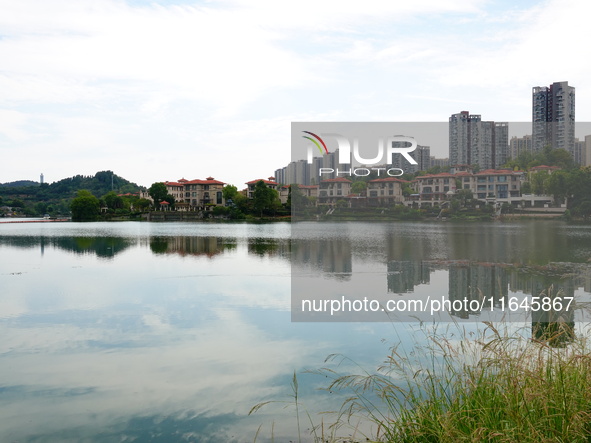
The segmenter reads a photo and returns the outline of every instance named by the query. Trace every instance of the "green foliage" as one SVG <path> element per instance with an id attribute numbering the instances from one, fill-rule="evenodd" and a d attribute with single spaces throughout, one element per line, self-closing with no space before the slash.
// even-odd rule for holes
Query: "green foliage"
<path id="1" fill-rule="evenodd" d="M 542 195 L 546 193 L 547 184 L 549 177 L 548 171 L 538 171 L 540 172 L 532 173 L 530 181 L 534 194 L 538 195 Z"/>
<path id="2" fill-rule="evenodd" d="M 123 198 L 113 191 L 110 192 L 103 196 L 103 199 L 108 208 L 113 210 L 118 209 L 120 209 L 124 207 L 124 203 Z"/>
<path id="3" fill-rule="evenodd" d="M 234 201 L 238 192 L 238 190 L 236 186 L 227 184 L 229 185 L 224 186 L 222 190 L 223 197 L 226 202 L 229 200 Z"/>
<path id="4" fill-rule="evenodd" d="M 155 206 L 158 206 L 160 202 L 165 201 L 167 197 L 168 193 L 166 186 L 163 182 L 157 182 L 152 184 L 148 190 L 148 194 L 152 197 Z"/>
<path id="5" fill-rule="evenodd" d="M 113 190 L 120 193 L 134 193 L 139 191 L 140 187 L 114 174 L 110 171 L 101 171 L 92 176 L 84 176 L 80 175 L 60 180 L 51 184 L 26 181 L 21 181 L 0 185 L 0 197 L 6 204 L 16 198 L 24 203 L 23 209 L 29 214 L 40 216 L 47 212 L 53 215 L 65 215 L 69 213 L 71 200 L 75 197 L 78 190 L 83 189 L 87 190 L 97 197 L 102 196 Z M 41 207 L 36 205 L 41 202 L 48 205 L 44 212 L 40 211 Z"/>
<path id="6" fill-rule="evenodd" d="M 550 166 L 557 166 L 563 169 L 569 170 L 574 168 L 576 166 L 572 155 L 567 151 L 563 149 L 553 149 L 549 146 L 545 146 L 543 150 L 535 154 L 527 151 L 522 152 L 517 158 L 509 160 L 504 166 L 512 169 L 529 170 L 531 167 L 543 165 Z"/>
<path id="7" fill-rule="evenodd" d="M 367 188 L 367 184 L 365 181 L 357 180 L 352 183 L 351 190 L 352 188 L 352 193 L 357 194 L 361 194 L 365 192 Z"/>
<path id="8" fill-rule="evenodd" d="M 298 184 L 291 184 L 289 188 L 288 198 L 287 205 L 288 209 L 292 210 L 292 214 L 296 215 L 295 214 L 296 210 L 299 214 L 303 210 L 310 205 L 309 199 L 304 195 L 300 189 Z"/>
<path id="9" fill-rule="evenodd" d="M 81 190 L 77 192 L 77 197 L 73 199 L 70 207 L 72 214 L 72 219 L 75 221 L 87 221 L 96 220 L 100 213 L 100 206 L 98 198 L 93 195 L 89 190 Z"/>
<path id="10" fill-rule="evenodd" d="M 253 209 L 262 217 L 264 212 L 269 213 L 273 213 L 281 206 L 278 193 L 277 191 L 269 187 L 260 179 L 255 185 L 253 196 Z"/>
<path id="11" fill-rule="evenodd" d="M 489 442 L 588 442 L 591 438 L 589 415 L 591 408 L 591 351 L 584 337 L 579 340 L 574 339 L 573 323 L 539 323 L 517 334 L 512 327 L 503 332 L 487 322 L 487 328 L 474 334 L 465 332 L 460 325 L 450 325 L 443 332 L 436 327 L 420 326 L 415 335 L 417 341 L 410 350 L 408 342 L 392 346 L 390 355 L 377 370 L 351 374 L 347 369 L 353 366 L 348 358 L 338 355 L 328 356 L 326 368 L 312 372 L 331 380 L 325 390 L 347 394 L 346 399 L 332 428 L 339 429 L 366 419 L 375 423 L 378 435 L 367 437 L 367 441 L 414 443 L 433 442 L 447 443 L 484 441 Z"/>
<path id="12" fill-rule="evenodd" d="M 524 182 L 521 187 L 521 193 L 524 194 L 531 194 L 532 192 L 532 187 L 530 183 L 531 182 Z"/>
<path id="13" fill-rule="evenodd" d="M 150 207 L 151 203 L 148 199 L 142 198 L 140 199 L 139 199 L 134 203 L 134 207 L 138 210 L 140 211 L 144 211 Z"/>

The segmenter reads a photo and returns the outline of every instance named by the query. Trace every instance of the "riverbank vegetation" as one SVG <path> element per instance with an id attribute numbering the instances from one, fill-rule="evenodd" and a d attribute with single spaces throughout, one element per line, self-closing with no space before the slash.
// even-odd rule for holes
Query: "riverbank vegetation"
<path id="1" fill-rule="evenodd" d="M 591 350 L 584 335 L 575 339 L 572 323 L 540 323 L 518 331 L 506 324 L 504 331 L 488 322 L 482 332 L 468 332 L 455 325 L 455 330 L 421 327 L 414 347 L 410 350 L 402 343 L 394 346 L 384 364 L 375 371 L 341 375 L 339 367 L 350 367 L 348 358 L 337 355 L 330 356 L 326 368 L 311 372 L 331 380 L 326 387 L 327 392 L 344 393 L 348 396 L 339 411 L 334 412 L 332 428 L 323 425 L 321 437 L 319 425 L 312 430 L 312 440 L 319 441 L 439 443 L 454 442 L 588 442 L 591 438 Z M 364 421 L 374 424 L 372 435 L 362 432 Z"/>

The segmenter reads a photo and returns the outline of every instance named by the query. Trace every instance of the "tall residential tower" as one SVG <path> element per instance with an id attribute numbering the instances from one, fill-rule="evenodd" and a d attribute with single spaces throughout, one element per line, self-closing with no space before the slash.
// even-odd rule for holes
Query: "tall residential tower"
<path id="1" fill-rule="evenodd" d="M 575 88 L 568 85 L 568 81 L 554 83 L 548 87 L 537 86 L 532 89 L 532 146 L 534 152 L 540 152 L 547 144 L 554 149 L 564 149 L 574 155 L 575 145 Z"/>
<path id="2" fill-rule="evenodd" d="M 472 115 L 467 111 L 463 111 L 457 114 L 453 114 L 449 119 L 449 162 L 450 166 L 465 164 L 469 165 L 478 164 L 481 169 L 498 168 L 508 160 L 508 122 L 481 121 L 481 115 Z"/>

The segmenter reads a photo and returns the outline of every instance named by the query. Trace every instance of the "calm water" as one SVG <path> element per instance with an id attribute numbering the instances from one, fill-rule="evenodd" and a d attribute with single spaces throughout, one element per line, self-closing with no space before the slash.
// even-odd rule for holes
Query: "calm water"
<path id="1" fill-rule="evenodd" d="M 290 277 L 293 264 L 329 281 L 352 282 L 372 264 L 382 266 L 374 277 L 385 294 L 401 297 L 410 294 L 469 294 L 475 287 L 504 295 L 532 294 L 552 284 L 585 301 L 590 291 L 591 227 L 571 226 L 558 222 L 540 221 L 514 223 L 394 223 L 297 224 L 292 233 L 291 224 L 119 223 L 48 223 L 0 224 L 0 442 L 252 442 L 260 424 L 259 442 L 271 437 L 284 442 L 297 437 L 294 410 L 272 403 L 253 416 L 246 415 L 252 406 L 264 400 L 290 400 L 292 374 L 297 371 L 302 405 L 311 412 L 337 409 L 342 398 L 316 390 L 326 381 L 303 370 L 320 368 L 329 354 L 342 353 L 370 371 L 380 364 L 396 341 L 410 342 L 415 324 L 383 322 L 325 323 L 291 322 Z M 479 317 L 469 312 L 454 312 L 454 316 L 477 322 Z M 546 272 L 548 263 L 562 263 L 560 273 Z M 353 365 L 348 363 L 339 368 L 346 372 Z"/>

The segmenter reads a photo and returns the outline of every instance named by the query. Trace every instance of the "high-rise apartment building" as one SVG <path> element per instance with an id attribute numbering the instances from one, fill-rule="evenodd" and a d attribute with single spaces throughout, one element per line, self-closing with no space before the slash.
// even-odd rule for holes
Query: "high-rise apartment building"
<path id="1" fill-rule="evenodd" d="M 533 148 L 534 152 L 540 152 L 547 144 L 554 149 L 564 149 L 574 155 L 575 123 L 575 88 L 568 85 L 568 81 L 554 83 L 548 87 L 537 86 L 532 89 L 532 128 Z"/>
<path id="2" fill-rule="evenodd" d="M 415 165 L 411 164 L 407 159 L 400 155 L 392 156 L 392 163 L 387 165 L 390 168 L 397 168 L 402 169 L 405 173 L 409 173 L 411 174 L 420 171 L 427 171 L 431 166 L 430 146 L 425 146 L 417 145 L 414 151 L 407 153 L 418 163 Z M 406 142 L 392 141 L 392 147 L 407 147 Z"/>
<path id="3" fill-rule="evenodd" d="M 469 165 L 478 164 L 481 169 L 498 168 L 508 160 L 508 122 L 481 121 L 481 115 L 471 115 L 467 110 L 453 115 L 449 119 L 449 158 L 450 166 L 465 164 Z"/>
<path id="4" fill-rule="evenodd" d="M 521 154 L 525 152 L 532 152 L 532 135 L 525 135 L 522 137 L 517 137 L 515 136 L 510 139 L 509 146 L 510 144 L 509 153 L 512 158 L 517 158 Z"/>

